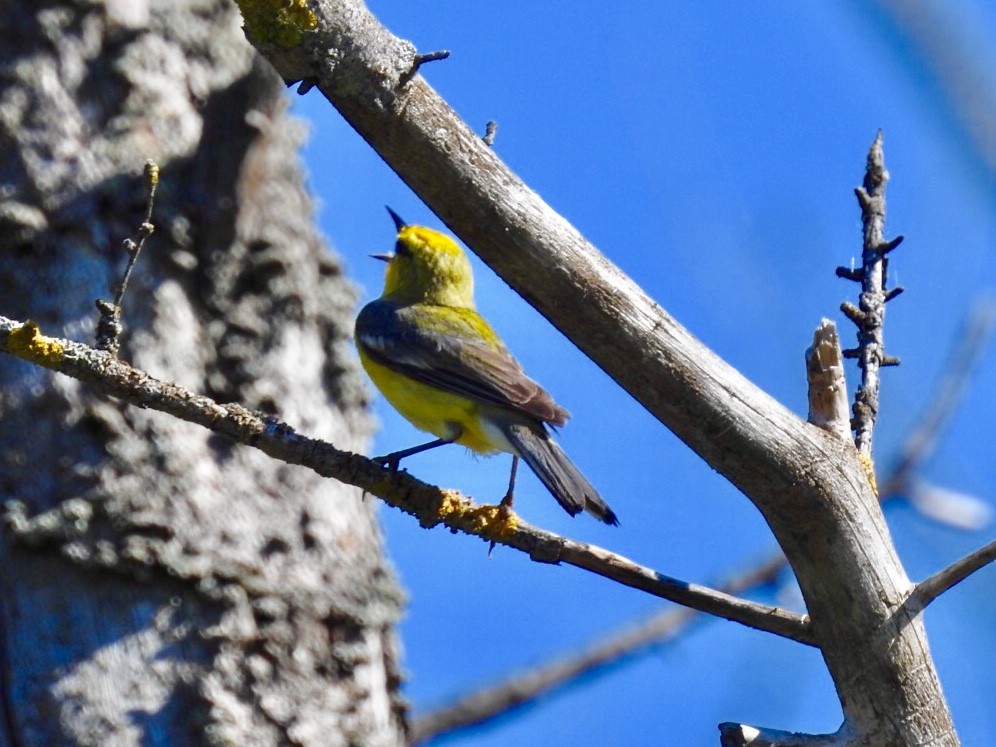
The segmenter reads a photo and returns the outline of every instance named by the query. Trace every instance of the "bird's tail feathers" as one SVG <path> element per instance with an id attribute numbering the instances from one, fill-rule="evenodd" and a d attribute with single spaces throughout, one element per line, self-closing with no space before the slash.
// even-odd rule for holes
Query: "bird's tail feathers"
<path id="1" fill-rule="evenodd" d="M 542 426 L 512 422 L 502 429 L 514 448 L 565 510 L 572 516 L 584 510 L 607 524 L 618 525 L 618 519 L 596 490 Z"/>

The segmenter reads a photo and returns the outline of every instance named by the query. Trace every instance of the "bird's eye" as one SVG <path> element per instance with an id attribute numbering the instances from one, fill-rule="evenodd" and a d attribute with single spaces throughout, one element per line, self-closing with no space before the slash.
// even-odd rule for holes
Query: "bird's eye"
<path id="1" fill-rule="evenodd" d="M 395 245 L 395 254 L 401 256 L 409 256 L 411 253 L 410 247 L 404 242 L 398 240 Z"/>

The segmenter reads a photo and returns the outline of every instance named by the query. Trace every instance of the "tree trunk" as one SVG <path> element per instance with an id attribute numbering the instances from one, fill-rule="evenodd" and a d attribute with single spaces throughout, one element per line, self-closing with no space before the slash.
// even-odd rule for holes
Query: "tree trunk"
<path id="1" fill-rule="evenodd" d="M 404 600 L 384 554 L 374 506 L 359 491 L 223 441 L 197 426 L 95 396 L 76 382 L 4 356 L 0 361 L 0 489 L 8 524 L 1 543 L 0 745 L 164 745 L 205 744 L 396 745 L 404 742 L 395 624 Z M 121 240 L 136 235 L 144 214 L 143 162 L 151 156 L 162 166 L 153 222 L 157 230 L 144 248 L 123 304 L 122 359 L 222 401 L 239 401 L 348 449 L 363 450 L 370 432 L 366 395 L 348 346 L 355 293 L 315 231 L 296 153 L 304 129 L 286 116 L 281 81 L 245 42 L 236 8 L 221 0 L 66 2 L 9 4 L 0 19 L 4 40 L 0 103 L 0 310 L 36 321 L 44 331 L 92 343 L 98 298 L 109 299 L 127 258 Z"/>

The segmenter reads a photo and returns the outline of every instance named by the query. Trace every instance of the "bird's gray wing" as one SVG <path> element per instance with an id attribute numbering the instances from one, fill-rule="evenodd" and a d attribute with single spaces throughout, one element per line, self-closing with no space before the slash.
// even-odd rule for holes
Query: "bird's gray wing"
<path id="1" fill-rule="evenodd" d="M 483 319 L 473 310 L 439 306 L 400 306 L 380 300 L 367 305 L 360 314 L 356 326 L 356 342 L 374 362 L 426 384 L 486 404 L 513 411 L 556 426 L 563 425 L 569 416 L 538 383 L 530 379 Z"/>

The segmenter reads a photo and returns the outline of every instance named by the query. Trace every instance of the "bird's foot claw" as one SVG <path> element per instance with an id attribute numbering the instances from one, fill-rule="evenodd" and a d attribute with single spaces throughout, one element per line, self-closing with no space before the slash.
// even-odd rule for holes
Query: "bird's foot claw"
<path id="1" fill-rule="evenodd" d="M 501 500 L 497 505 L 497 508 L 502 522 L 508 522 L 514 515 L 513 508 L 513 494 L 509 491 Z M 489 559 L 496 545 L 495 540 L 489 543 L 488 555 Z"/>
<path id="2" fill-rule="evenodd" d="M 498 512 L 499 512 L 501 521 L 505 522 L 511 519 L 514 515 L 513 508 L 513 494 L 509 491 L 501 500 L 497 505 Z M 489 545 L 488 555 L 489 559 L 495 547 L 496 541 L 491 541 Z"/>

